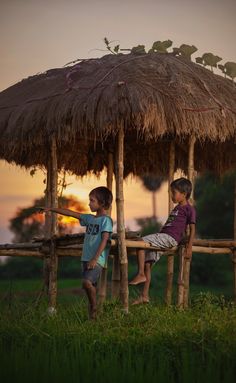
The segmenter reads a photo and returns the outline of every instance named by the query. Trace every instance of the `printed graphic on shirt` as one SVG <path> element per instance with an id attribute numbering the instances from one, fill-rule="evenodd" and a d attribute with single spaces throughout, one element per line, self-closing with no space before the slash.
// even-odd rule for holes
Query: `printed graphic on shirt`
<path id="1" fill-rule="evenodd" d="M 173 209 L 165 224 L 165 226 L 172 226 L 173 221 L 175 220 L 178 215 L 179 211 L 177 209 L 176 211 L 174 210 Z"/>
<path id="2" fill-rule="evenodd" d="M 87 234 L 96 235 L 99 233 L 99 225 L 97 224 L 89 224 L 86 229 L 86 232 Z"/>

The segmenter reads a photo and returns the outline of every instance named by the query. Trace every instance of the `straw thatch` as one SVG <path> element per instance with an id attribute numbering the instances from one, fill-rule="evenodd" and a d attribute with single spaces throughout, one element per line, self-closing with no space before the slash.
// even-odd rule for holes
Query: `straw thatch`
<path id="1" fill-rule="evenodd" d="M 166 173 L 168 168 L 168 150 L 171 140 L 175 139 L 177 146 L 176 166 L 185 169 L 187 162 L 187 143 L 190 136 L 197 137 L 195 164 L 197 170 L 213 169 L 219 172 L 236 167 L 235 143 L 236 139 L 236 88 L 233 82 L 222 77 L 215 75 L 205 68 L 184 59 L 175 57 L 170 54 L 160 54 L 154 53 L 142 55 L 108 55 L 98 59 L 85 60 L 72 67 L 51 70 L 28 78 L 0 93 L 0 131 L 1 137 L 0 158 L 28 167 L 34 165 L 45 165 L 47 160 L 50 136 L 55 133 L 58 149 L 58 165 L 79 175 L 83 175 L 90 171 L 100 172 L 107 163 L 107 155 L 105 149 L 109 146 L 113 147 L 116 134 L 122 123 L 125 129 L 125 175 L 132 173 L 136 174 L 149 173 Z"/>

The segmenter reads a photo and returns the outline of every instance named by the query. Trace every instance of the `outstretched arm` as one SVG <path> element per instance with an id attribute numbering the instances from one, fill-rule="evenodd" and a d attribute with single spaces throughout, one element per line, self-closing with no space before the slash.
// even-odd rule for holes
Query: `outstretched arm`
<path id="1" fill-rule="evenodd" d="M 50 212 L 48 211 L 54 212 L 58 214 L 59 214 L 72 217 L 79 219 L 80 219 L 80 217 L 81 213 L 76 212 L 69 209 L 56 208 L 50 207 L 39 207 L 39 210 L 46 212 Z"/>

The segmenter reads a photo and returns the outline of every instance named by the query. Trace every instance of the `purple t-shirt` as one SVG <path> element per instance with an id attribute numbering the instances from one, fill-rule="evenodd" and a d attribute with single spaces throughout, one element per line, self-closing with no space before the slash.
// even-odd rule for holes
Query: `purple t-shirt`
<path id="1" fill-rule="evenodd" d="M 185 205 L 177 205 L 171 212 L 166 222 L 162 228 L 160 232 L 165 233 L 171 236 L 172 237 L 179 243 L 185 231 L 188 224 L 195 224 L 196 222 L 196 213 L 194 207 L 188 203 Z"/>

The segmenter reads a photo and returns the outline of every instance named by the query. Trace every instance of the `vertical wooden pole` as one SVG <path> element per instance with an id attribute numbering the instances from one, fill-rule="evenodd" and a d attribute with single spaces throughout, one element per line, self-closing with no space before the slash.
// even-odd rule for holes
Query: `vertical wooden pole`
<path id="1" fill-rule="evenodd" d="M 50 253 L 50 262 L 49 285 L 49 312 L 52 313 L 56 311 L 57 289 L 57 279 L 58 259 L 57 259 L 55 243 L 52 238 L 51 242 Z M 50 153 L 51 157 L 50 175 L 51 187 L 51 207 L 58 207 L 57 187 L 58 183 L 58 178 L 57 157 L 57 153 L 56 140 L 54 135 L 51 142 L 51 149 Z M 51 228 L 50 230 L 51 238 L 57 234 L 57 216 L 55 213 L 51 213 Z"/>
<path id="2" fill-rule="evenodd" d="M 103 268 L 101 276 L 99 283 L 99 305 L 101 306 L 104 302 L 106 298 L 107 292 L 107 268 Z M 114 169 L 113 153 L 109 149 L 108 153 L 108 157 L 107 174 L 107 188 L 112 192 L 113 173 Z M 112 208 L 111 206 L 108 212 L 109 216 L 111 216 L 111 212 Z"/>
<path id="3" fill-rule="evenodd" d="M 45 201 L 45 206 L 50 208 L 51 204 L 51 183 L 50 176 L 51 160 L 51 156 L 50 156 L 47 162 L 47 173 L 46 180 Z M 44 288 L 46 291 L 47 296 L 49 292 L 49 283 L 50 263 L 50 254 L 46 253 L 45 252 L 44 265 Z M 46 240 L 50 239 L 51 235 L 51 213 L 46 211 L 45 218 L 44 236 Z"/>
<path id="4" fill-rule="evenodd" d="M 194 159 L 194 153 L 195 141 L 196 141 L 195 137 L 191 137 L 189 141 L 189 145 L 188 160 L 188 179 L 191 181 L 193 189 L 192 194 L 192 198 L 191 196 L 190 200 L 194 205 L 194 197 L 193 199 L 194 191 L 194 180 L 195 176 Z"/>
<path id="5" fill-rule="evenodd" d="M 171 305 L 172 299 L 173 282 L 174 268 L 174 254 L 172 254 L 167 256 L 167 279 L 165 295 L 165 301 L 167 305 Z M 170 144 L 169 153 L 169 165 L 168 186 L 168 195 L 169 197 L 168 210 L 169 215 L 174 206 L 172 201 L 171 194 L 170 183 L 174 180 L 175 162 L 175 143 L 173 140 Z"/>
<path id="6" fill-rule="evenodd" d="M 113 179 L 114 167 L 113 153 L 110 148 L 108 154 L 108 158 L 107 175 L 107 180 L 106 178 L 107 184 L 107 188 L 112 192 Z M 109 212 L 110 217 L 111 215 L 112 205 L 109 211 Z"/>
<path id="7" fill-rule="evenodd" d="M 112 298 L 119 298 L 120 294 L 120 268 L 119 255 L 115 250 L 113 254 L 112 276 L 112 281 L 111 294 Z M 112 150 L 110 150 L 108 154 L 108 164 L 107 181 L 107 186 L 111 191 L 112 189 L 112 181 L 114 169 L 114 158 Z"/>
<path id="8" fill-rule="evenodd" d="M 233 262 L 234 282 L 234 301 L 236 305 L 236 249 L 234 249 L 233 254 L 232 260 Z M 234 196 L 234 240 L 236 240 L 236 181 L 235 179 Z"/>
<path id="9" fill-rule="evenodd" d="M 115 250 L 113 254 L 112 276 L 112 281 L 111 294 L 112 298 L 118 298 L 120 294 L 120 268 L 119 255 Z M 114 156 L 112 148 L 110 148 L 108 155 L 107 183 L 107 187 L 112 191 L 112 185 L 114 169 Z M 111 215 L 111 210 L 109 211 L 110 215 Z"/>
<path id="10" fill-rule="evenodd" d="M 113 255 L 113 259 L 112 276 L 112 289 L 111 294 L 113 299 L 119 298 L 120 294 L 120 266 L 119 255 L 118 253 L 114 251 Z"/>
<path id="11" fill-rule="evenodd" d="M 128 294 L 129 296 L 128 287 L 128 266 L 127 251 L 125 241 L 125 233 L 124 210 L 124 201 L 123 184 L 124 162 L 124 128 L 122 124 L 119 130 L 117 139 L 116 156 L 116 197 L 117 219 L 118 247 L 120 264 L 120 274 L 121 278 L 120 291 L 120 296 L 124 311 L 128 313 Z"/>
<path id="12" fill-rule="evenodd" d="M 189 289 L 190 269 L 192 254 L 190 257 L 186 255 L 186 251 L 185 253 L 184 262 L 184 301 L 183 303 L 185 308 L 189 307 L 188 306 L 189 296 Z M 193 197 L 194 189 L 194 155 L 195 137 L 191 137 L 189 141 L 188 165 L 188 178 L 192 183 L 193 190 L 192 191 L 192 196 L 191 201 L 193 205 L 194 201 Z"/>
<path id="13" fill-rule="evenodd" d="M 185 250 L 184 246 L 180 246 L 178 250 L 179 259 L 179 263 L 178 282 L 178 289 L 177 302 L 177 306 L 182 309 L 184 305 L 184 256 Z"/>

